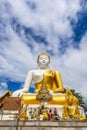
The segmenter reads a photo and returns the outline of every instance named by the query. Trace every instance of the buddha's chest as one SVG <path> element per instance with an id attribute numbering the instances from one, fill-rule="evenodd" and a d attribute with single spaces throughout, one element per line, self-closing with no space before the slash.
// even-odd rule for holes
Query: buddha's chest
<path id="1" fill-rule="evenodd" d="M 35 83 L 37 83 L 41 81 L 42 79 L 43 81 L 43 76 L 46 70 L 37 70 L 33 71 L 33 72 L 32 76 Z"/>
<path id="2" fill-rule="evenodd" d="M 55 75 L 53 71 L 51 70 L 41 70 L 43 71 L 36 70 L 38 71 L 34 71 L 33 74 L 33 79 L 35 83 L 37 83 L 41 81 L 42 80 L 44 80 L 46 82 L 51 82 L 54 78 Z"/>

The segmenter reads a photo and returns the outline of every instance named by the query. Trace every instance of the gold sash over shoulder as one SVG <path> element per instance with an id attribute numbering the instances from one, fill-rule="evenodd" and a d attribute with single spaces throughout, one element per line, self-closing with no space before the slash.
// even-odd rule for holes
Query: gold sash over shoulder
<path id="1" fill-rule="evenodd" d="M 41 102 L 36 100 L 36 96 L 41 88 L 43 82 L 45 82 L 46 85 L 48 90 L 53 92 L 52 96 L 52 100 L 47 102 L 49 103 L 48 104 L 60 105 L 64 105 L 65 103 L 65 97 L 64 90 L 60 74 L 58 71 L 51 70 L 47 70 L 44 74 L 43 76 L 43 80 L 39 82 L 36 84 L 35 85 L 35 90 L 33 94 L 25 93 L 22 95 L 22 100 L 23 100 L 25 104 L 41 104 L 39 103 Z"/>

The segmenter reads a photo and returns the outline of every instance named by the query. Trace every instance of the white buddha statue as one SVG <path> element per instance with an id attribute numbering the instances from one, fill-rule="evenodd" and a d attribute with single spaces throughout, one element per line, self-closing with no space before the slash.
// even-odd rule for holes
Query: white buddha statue
<path id="1" fill-rule="evenodd" d="M 41 88 L 43 82 L 45 82 L 46 86 L 47 86 L 47 90 L 49 90 L 49 92 L 52 96 L 52 100 L 47 103 L 49 104 L 60 105 L 64 105 L 66 100 L 67 99 L 65 94 L 64 92 L 64 88 L 62 82 L 61 77 L 59 72 L 54 70 L 50 70 L 49 63 L 50 65 L 50 56 L 45 52 L 41 52 L 40 56 L 39 54 L 37 60 L 38 65 L 38 69 L 29 71 L 27 76 L 25 82 L 23 89 L 18 90 L 13 93 L 13 97 L 21 97 L 23 100 L 25 104 L 40 104 L 40 102 L 36 100 L 36 96 Z M 35 89 L 34 93 L 28 93 L 29 90 L 31 85 L 32 80 L 34 81 L 35 85 Z M 72 103 L 77 102 L 78 105 L 78 99 L 74 96 L 73 95 L 72 100 L 73 100 L 71 104 L 74 104 Z"/>

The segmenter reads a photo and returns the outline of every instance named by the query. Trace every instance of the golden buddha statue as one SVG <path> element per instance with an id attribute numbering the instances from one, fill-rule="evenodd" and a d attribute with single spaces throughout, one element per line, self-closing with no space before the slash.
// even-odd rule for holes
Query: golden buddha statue
<path id="1" fill-rule="evenodd" d="M 41 52 L 40 56 L 39 54 L 37 60 L 38 65 L 38 69 L 36 70 L 29 71 L 27 77 L 25 81 L 24 88 L 20 90 L 14 92 L 13 95 L 14 97 L 21 96 L 24 103 L 27 104 L 40 104 L 40 101 L 36 100 L 36 97 L 41 88 L 41 87 L 43 83 L 43 81 L 46 85 L 47 89 L 52 96 L 52 100 L 48 101 L 48 105 L 52 104 L 55 105 L 64 105 L 66 101 L 67 98 L 66 97 L 64 92 L 64 88 L 62 83 L 61 76 L 59 72 L 54 70 L 50 70 L 49 64 L 50 62 L 50 56 L 45 52 Z M 32 80 L 34 81 L 35 85 L 35 90 L 33 94 L 29 93 L 28 92 L 29 89 L 31 85 Z M 76 99 L 77 101 L 78 99 L 76 97 L 75 98 L 74 103 Z M 74 98 L 71 101 L 71 105 L 72 103 L 72 101 Z"/>

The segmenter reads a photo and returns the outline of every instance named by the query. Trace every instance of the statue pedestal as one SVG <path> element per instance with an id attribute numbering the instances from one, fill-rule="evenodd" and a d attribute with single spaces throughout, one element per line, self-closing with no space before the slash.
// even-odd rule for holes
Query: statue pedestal
<path id="1" fill-rule="evenodd" d="M 65 106 L 61 105 L 47 105 L 46 103 L 45 108 L 48 110 L 52 109 L 51 110 L 56 108 L 58 114 L 61 120 L 63 112 L 63 107 Z M 35 109 L 37 110 L 42 106 L 38 104 L 39 105 L 28 104 L 30 105 L 25 105 L 27 113 L 28 116 L 30 110 L 32 109 L 33 112 Z M 83 116 L 81 117 L 85 117 L 84 109 L 83 108 L 79 106 L 80 114 L 81 115 Z M 70 109 L 73 109 L 73 106 L 71 106 Z"/>
<path id="2" fill-rule="evenodd" d="M 36 112 L 41 109 L 42 105 L 41 107 L 41 104 L 21 104 L 21 98 L 10 97 L 8 98 L 7 98 L 4 100 L 2 108 L 0 114 L 0 120 L 15 120 L 21 113 L 22 115 L 23 120 L 32 120 L 32 118 L 30 118 L 30 114 L 29 116 L 30 110 L 32 114 L 32 111 L 35 116 L 35 112 L 37 114 Z M 62 119 L 63 115 L 63 110 L 64 106 L 62 105 L 55 105 L 51 104 L 53 105 L 50 104 L 50 105 L 45 102 L 44 105 L 45 110 L 44 113 L 46 117 L 47 112 L 48 114 L 50 110 L 54 111 L 55 107 L 56 108 L 58 116 L 60 117 L 60 121 Z M 82 117 L 85 117 L 84 110 L 83 108 L 79 106 L 80 114 Z M 73 106 L 70 106 L 70 109 L 73 109 Z M 36 119 L 34 118 L 33 118 L 34 121 Z M 39 119 L 37 118 L 36 118 L 37 120 Z M 20 106 L 23 105 L 22 107 Z M 25 118 L 24 116 L 25 114 Z"/>
<path id="3" fill-rule="evenodd" d="M 0 120 L 15 120 L 18 116 L 19 114 L 19 110 L 2 110 L 0 114 Z M 36 120 L 33 118 L 34 119 L 29 118 L 29 114 L 29 113 L 31 110 L 31 108 L 33 113 L 35 109 L 37 110 L 42 106 L 38 105 L 31 105 L 33 104 L 26 105 L 26 104 L 22 107 L 25 107 L 27 116 L 28 118 L 27 120 Z M 45 105 L 45 108 L 48 110 L 52 109 L 50 110 L 52 110 L 56 108 L 58 114 L 60 118 L 61 121 L 62 117 L 63 111 L 63 106 L 61 105 L 62 106 L 54 105 Z M 83 117 L 85 117 L 84 109 L 81 107 L 79 107 L 80 112 Z"/>
<path id="4" fill-rule="evenodd" d="M 55 122 L 51 121 L 37 121 L 39 122 L 33 121 L 17 121 L 19 122 L 11 121 L 0 121 L 0 130 L 11 130 L 9 129 L 16 130 L 32 130 L 30 129 L 35 130 L 87 130 L 87 121 L 53 121 Z"/>

